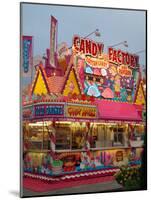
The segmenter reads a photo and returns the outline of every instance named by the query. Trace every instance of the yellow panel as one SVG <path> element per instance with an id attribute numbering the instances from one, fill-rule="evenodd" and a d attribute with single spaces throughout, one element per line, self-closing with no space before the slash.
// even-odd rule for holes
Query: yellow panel
<path id="1" fill-rule="evenodd" d="M 145 104 L 145 99 L 142 87 L 141 83 L 139 86 L 139 87 L 136 98 L 136 102 L 135 103 L 139 105 Z"/>
<path id="2" fill-rule="evenodd" d="M 80 94 L 80 92 L 76 78 L 74 73 L 73 70 L 72 70 L 69 75 L 69 77 L 66 83 L 65 88 L 63 92 L 64 97 L 65 96 L 68 96 L 69 92 L 70 94 L 74 94 L 74 93 L 78 95 Z"/>
<path id="3" fill-rule="evenodd" d="M 39 69 L 39 73 L 36 83 L 33 93 L 36 95 L 42 95 L 43 94 L 44 95 L 48 93 L 46 86 L 44 81 L 40 70 Z"/>

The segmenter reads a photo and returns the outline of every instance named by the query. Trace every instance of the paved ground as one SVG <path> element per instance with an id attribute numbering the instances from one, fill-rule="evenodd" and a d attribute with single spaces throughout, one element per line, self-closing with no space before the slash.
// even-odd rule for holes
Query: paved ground
<path id="1" fill-rule="evenodd" d="M 80 193 L 78 194 L 87 193 L 97 192 L 112 191 L 116 191 L 123 190 L 123 189 L 114 179 L 114 181 L 99 183 L 96 184 L 82 185 L 74 187 L 61 189 L 48 192 L 40 192 L 42 193 L 35 192 L 25 189 L 24 190 L 24 197 L 27 196 L 34 196 L 51 195 L 56 195 L 67 194 L 71 194 Z"/>

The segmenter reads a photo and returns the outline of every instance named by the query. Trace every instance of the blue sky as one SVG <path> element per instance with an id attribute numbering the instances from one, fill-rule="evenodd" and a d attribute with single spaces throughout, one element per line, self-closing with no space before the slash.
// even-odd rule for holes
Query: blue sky
<path id="1" fill-rule="evenodd" d="M 90 36 L 90 38 L 98 42 L 103 42 L 106 47 L 117 43 L 126 40 L 128 41 L 128 48 L 121 45 L 117 47 L 125 51 L 132 53 L 145 49 L 146 26 L 145 23 L 145 12 L 143 11 L 117 10 L 113 9 L 105 9 L 76 7 L 58 6 L 48 5 L 26 4 L 22 4 L 22 35 L 30 35 L 34 36 L 34 55 L 43 55 L 49 46 L 50 28 L 50 16 L 52 15 L 56 17 L 58 21 L 58 43 L 67 42 L 68 46 L 71 46 L 72 40 L 74 34 L 78 34 L 81 36 L 85 36 L 93 31 L 97 28 L 101 31 L 101 37 L 97 37 L 94 35 Z M 140 58 L 140 64 L 145 65 L 145 53 L 139 54 Z"/>

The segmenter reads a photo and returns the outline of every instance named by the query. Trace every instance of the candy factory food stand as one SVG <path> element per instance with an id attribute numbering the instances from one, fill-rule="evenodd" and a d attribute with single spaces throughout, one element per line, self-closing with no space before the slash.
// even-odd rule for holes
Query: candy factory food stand
<path id="1" fill-rule="evenodd" d="M 132 164 L 140 164 L 141 160 L 141 153 L 143 144 L 143 140 L 140 139 L 143 137 L 144 125 L 141 123 L 127 122 L 123 122 L 116 120 L 108 122 L 107 123 L 108 119 L 103 121 L 96 118 L 96 107 L 89 107 L 94 110 L 95 115 L 94 122 L 91 115 L 91 122 L 87 119 L 74 119 L 70 118 L 67 113 L 67 119 L 64 115 L 63 118 L 57 118 L 57 116 L 52 119 L 48 119 L 48 115 L 42 119 L 35 117 L 30 119 L 30 124 L 25 119 L 25 134 L 24 139 L 26 144 L 27 140 L 27 148 L 26 152 L 27 166 L 25 166 L 25 171 L 38 172 L 41 170 L 41 173 L 51 174 L 51 173 L 55 175 L 59 173 L 60 174 L 67 172 L 83 171 L 100 169 L 111 168 L 117 166 Z M 133 128 L 137 129 L 137 133 L 136 138 L 132 140 L 132 136 L 128 136 L 129 133 Z M 51 106 L 51 110 L 54 104 L 47 103 L 49 104 L 42 103 L 37 105 L 42 108 L 45 104 L 47 108 Z M 52 163 L 55 163 L 58 167 L 58 164 L 62 165 L 62 168 L 52 169 Z M 66 106 L 68 109 L 72 107 L 79 106 L 79 104 L 72 105 L 68 104 Z M 117 138 L 113 138 L 112 134 L 116 133 Z M 82 106 L 79 107 L 86 107 L 91 105 L 86 105 Z M 55 101 L 55 110 L 57 107 L 57 105 Z M 32 106 L 28 106 L 27 105 L 28 109 Z M 32 133 L 30 136 L 30 131 Z M 57 161 L 60 160 L 61 162 Z"/>
<path id="2" fill-rule="evenodd" d="M 120 166 L 125 165 L 130 166 L 141 165 L 141 156 L 143 149 L 143 140 L 145 132 L 145 123 L 142 119 L 142 110 L 145 99 L 142 86 L 140 80 L 137 89 L 135 102 L 120 100 L 108 97 L 102 99 L 97 97 L 97 91 L 95 87 L 93 95 L 89 94 L 92 90 L 92 74 L 86 73 L 83 75 L 79 66 L 83 66 L 83 59 L 78 60 L 71 56 L 70 62 L 63 76 L 57 76 L 54 74 L 48 77 L 43 65 L 41 64 L 37 67 L 35 77 L 30 89 L 30 99 L 23 98 L 23 126 L 24 148 L 24 175 L 27 176 L 55 180 L 56 176 L 63 179 L 83 177 L 85 176 L 112 175 L 117 172 Z M 91 84 L 88 90 L 84 88 L 90 78 Z M 89 72 L 90 67 L 85 66 L 85 69 Z M 93 77 L 93 81 L 97 79 L 96 73 Z M 104 96 L 109 94 L 106 89 Z M 83 78 L 86 82 L 81 82 Z M 131 99 L 128 95 L 126 99 Z M 111 71 L 114 71 L 113 66 Z"/>

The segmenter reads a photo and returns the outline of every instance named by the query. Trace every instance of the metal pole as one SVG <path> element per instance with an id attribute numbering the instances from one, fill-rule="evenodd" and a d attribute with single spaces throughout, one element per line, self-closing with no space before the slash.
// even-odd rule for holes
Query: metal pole
<path id="1" fill-rule="evenodd" d="M 146 48 L 145 50 L 142 50 L 134 53 L 134 54 L 138 54 L 146 52 Z"/>
<path id="2" fill-rule="evenodd" d="M 119 45 L 122 44 L 127 47 L 128 47 L 127 41 L 123 41 L 116 44 L 108 46 L 110 47 L 114 47 Z"/>
<path id="3" fill-rule="evenodd" d="M 97 32 L 99 32 L 99 29 L 96 29 L 96 30 L 92 32 L 84 37 L 83 36 L 84 39 Z M 72 47 L 72 46 L 68 48 L 69 49 L 73 48 Z"/>
<path id="4" fill-rule="evenodd" d="M 84 37 L 84 39 L 88 37 L 97 31 L 96 29 L 95 31 L 91 32 L 91 33 Z"/>

